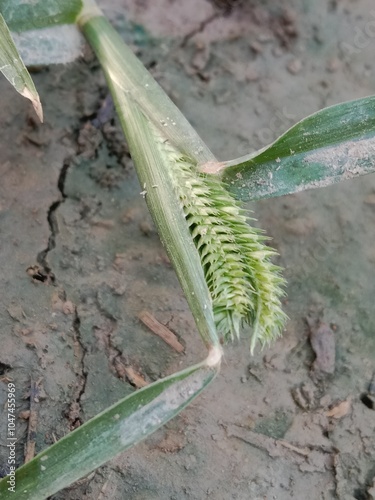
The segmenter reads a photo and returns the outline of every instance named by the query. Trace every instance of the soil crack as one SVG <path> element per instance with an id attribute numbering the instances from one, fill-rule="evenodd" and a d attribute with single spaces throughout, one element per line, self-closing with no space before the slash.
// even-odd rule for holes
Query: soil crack
<path id="1" fill-rule="evenodd" d="M 56 216 L 56 212 L 61 204 L 64 203 L 67 196 L 64 191 L 65 187 L 65 182 L 68 170 L 71 164 L 70 159 L 65 159 L 63 163 L 57 182 L 57 187 L 60 193 L 60 198 L 52 203 L 48 210 L 47 219 L 50 231 L 47 247 L 37 255 L 37 262 L 39 266 L 31 269 L 35 271 L 35 273 L 30 273 L 33 278 L 39 281 L 53 283 L 55 283 L 56 277 L 48 263 L 48 255 L 56 246 L 56 239 L 59 232 L 58 224 Z"/>
<path id="2" fill-rule="evenodd" d="M 196 34 L 201 33 L 204 31 L 209 24 L 218 18 L 222 16 L 222 12 L 216 12 L 212 14 L 208 17 L 208 18 L 200 22 L 199 25 L 187 34 L 184 37 L 180 45 L 180 48 L 184 48 L 191 38 L 193 38 Z"/>
<path id="3" fill-rule="evenodd" d="M 78 377 L 73 396 L 73 402 L 70 404 L 67 416 L 69 420 L 71 430 L 72 430 L 78 427 L 83 423 L 82 418 L 82 414 L 81 399 L 86 389 L 88 374 L 85 365 L 85 357 L 87 353 L 87 349 L 84 344 L 80 330 L 81 322 L 78 312 L 77 306 L 75 306 L 74 317 L 72 326 L 73 332 L 73 338 L 74 354 L 77 361 L 78 368 L 77 373 Z"/>
<path id="4" fill-rule="evenodd" d="M 99 300 L 97 300 L 97 306 L 99 313 L 103 316 L 104 322 L 101 326 L 96 328 L 96 336 L 101 341 L 104 346 L 106 355 L 108 359 L 110 369 L 114 376 L 123 381 L 125 381 L 133 387 L 137 389 L 147 385 L 147 381 L 139 369 L 131 362 L 127 358 L 122 350 L 116 346 L 115 342 L 113 337 L 117 327 L 117 321 L 111 314 L 102 307 Z"/>

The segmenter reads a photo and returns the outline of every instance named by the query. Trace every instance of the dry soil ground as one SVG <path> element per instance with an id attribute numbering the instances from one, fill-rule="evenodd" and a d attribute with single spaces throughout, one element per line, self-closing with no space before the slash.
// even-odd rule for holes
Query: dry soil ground
<path id="1" fill-rule="evenodd" d="M 37 71 L 34 76 L 45 108 L 45 125 L 39 126 L 28 106 L 1 78 L 0 211 L 0 375 L 0 408 L 4 408 L 7 376 L 14 380 L 17 390 L 18 463 L 22 463 L 27 435 L 31 382 L 36 390 L 30 407 L 36 416 L 36 451 L 41 450 L 134 389 L 202 358 L 202 346 L 181 290 L 151 222 L 125 143 L 114 116 L 103 75 L 89 51 L 79 62 Z M 374 309 L 375 275 L 375 179 L 374 175 L 321 190 L 251 204 L 261 225 L 273 239 L 288 281 L 286 310 L 290 318 L 283 338 L 269 348 L 250 357 L 246 339 L 227 347 L 221 375 L 195 403 L 152 437 L 54 498 L 100 500 L 300 499 L 375 499 L 375 406 L 370 384 L 375 372 L 375 322 Z M 113 0 L 101 3 L 107 14 L 220 159 L 229 159 L 264 146 L 300 118 L 327 105 L 375 93 L 375 8 L 370 0 L 215 1 Z M 176 333 L 185 347 L 185 355 L 178 354 L 151 333 L 137 317 L 145 309 Z M 1 441 L 0 465 L 5 463 L 7 451 Z M 0 432 L 4 436 L 6 420 L 0 417 Z"/>

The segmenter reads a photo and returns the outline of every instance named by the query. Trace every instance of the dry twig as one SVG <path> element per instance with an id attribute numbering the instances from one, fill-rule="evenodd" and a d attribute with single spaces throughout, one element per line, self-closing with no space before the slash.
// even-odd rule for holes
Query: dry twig
<path id="1" fill-rule="evenodd" d="M 147 311 L 142 311 L 138 316 L 141 321 L 154 333 L 158 336 L 179 353 L 181 353 L 184 351 L 184 347 L 178 340 L 175 334 L 171 331 L 164 325 L 158 321 Z"/>

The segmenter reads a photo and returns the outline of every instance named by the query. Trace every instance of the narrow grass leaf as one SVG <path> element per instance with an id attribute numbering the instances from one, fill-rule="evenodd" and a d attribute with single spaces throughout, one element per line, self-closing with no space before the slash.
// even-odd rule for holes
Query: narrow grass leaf
<path id="1" fill-rule="evenodd" d="M 17 91 L 32 102 L 34 108 L 40 120 L 43 121 L 43 112 L 39 97 L 33 82 L 18 52 L 10 33 L 3 16 L 0 13 L 0 70 Z"/>
<path id="2" fill-rule="evenodd" d="M 82 0 L 0 0 L 0 11 L 4 17 L 10 30 L 16 32 L 20 32 L 48 27 L 64 24 L 70 24 L 75 23 L 77 17 L 82 8 L 83 4 Z"/>
<path id="3" fill-rule="evenodd" d="M 66 64 L 72 62 L 82 56 L 84 49 L 85 40 L 76 25 L 68 24 L 18 33 L 13 32 L 12 36 L 18 50 L 26 66 L 44 66 L 54 64 Z"/>
<path id="4" fill-rule="evenodd" d="M 104 411 L 39 454 L 32 460 L 18 469 L 15 476 L 16 487 L 14 492 L 8 490 L 7 476 L 0 481 L 0 499 L 5 500 L 42 500 L 67 487 L 117 455 L 144 439 L 180 412 L 213 380 L 220 366 L 220 361 L 210 364 L 209 360 L 160 380 L 132 394 Z"/>
<path id="5" fill-rule="evenodd" d="M 106 73 L 118 90 L 121 91 L 138 104 L 142 111 L 171 143 L 183 153 L 188 155 L 198 163 L 215 162 L 215 157 L 185 117 L 140 61 L 124 43 L 121 37 L 104 17 L 97 14 L 97 9 L 93 6 L 94 17 L 90 17 L 90 8 L 86 7 L 78 21 L 102 65 L 106 69 Z"/>
<path id="6" fill-rule="evenodd" d="M 174 190 L 173 180 L 174 160 L 164 151 L 163 144 L 168 140 L 160 131 L 158 127 L 152 120 L 152 115 L 146 117 L 142 105 L 138 99 L 138 93 L 134 94 L 132 89 L 135 83 L 126 84 L 131 76 L 123 80 L 124 68 L 129 68 L 130 74 L 136 70 L 132 67 L 133 53 L 128 63 L 129 50 L 125 45 L 112 26 L 102 17 L 93 17 L 82 26 L 83 31 L 96 53 L 105 73 L 142 187 L 142 192 L 158 230 L 161 239 L 173 264 L 195 319 L 199 331 L 206 345 L 217 345 L 219 341 L 216 332 L 212 308 L 212 302 L 202 268 L 199 254 L 191 237 L 181 204 Z M 147 72 L 147 82 L 151 77 L 138 59 L 137 66 L 142 65 L 142 74 Z"/>
<path id="7" fill-rule="evenodd" d="M 217 173 L 227 185 L 228 190 L 238 199 L 244 201 L 278 196 L 329 185 L 340 181 L 375 172 L 375 96 L 354 100 L 326 108 L 300 121 L 269 146 L 256 153 L 224 163 Z"/>

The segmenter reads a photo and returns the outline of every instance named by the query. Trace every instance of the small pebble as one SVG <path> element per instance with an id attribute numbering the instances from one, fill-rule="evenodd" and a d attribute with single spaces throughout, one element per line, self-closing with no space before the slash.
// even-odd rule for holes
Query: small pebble
<path id="1" fill-rule="evenodd" d="M 151 224 L 147 221 L 143 221 L 139 224 L 139 228 L 142 233 L 146 236 L 150 236 L 150 235 L 152 232 L 152 228 Z"/>
<path id="2" fill-rule="evenodd" d="M 333 73 L 337 71 L 341 68 L 341 62 L 336 56 L 328 61 L 326 68 L 328 72 Z"/>
<path id="3" fill-rule="evenodd" d="M 302 67 L 302 61 L 299 59 L 294 59 L 288 63 L 287 68 L 290 73 L 294 75 L 298 74 L 301 71 Z"/>
<path id="4" fill-rule="evenodd" d="M 254 41 L 253 40 L 250 44 L 250 49 L 256 54 L 261 54 L 263 52 L 263 48 L 258 42 Z"/>

